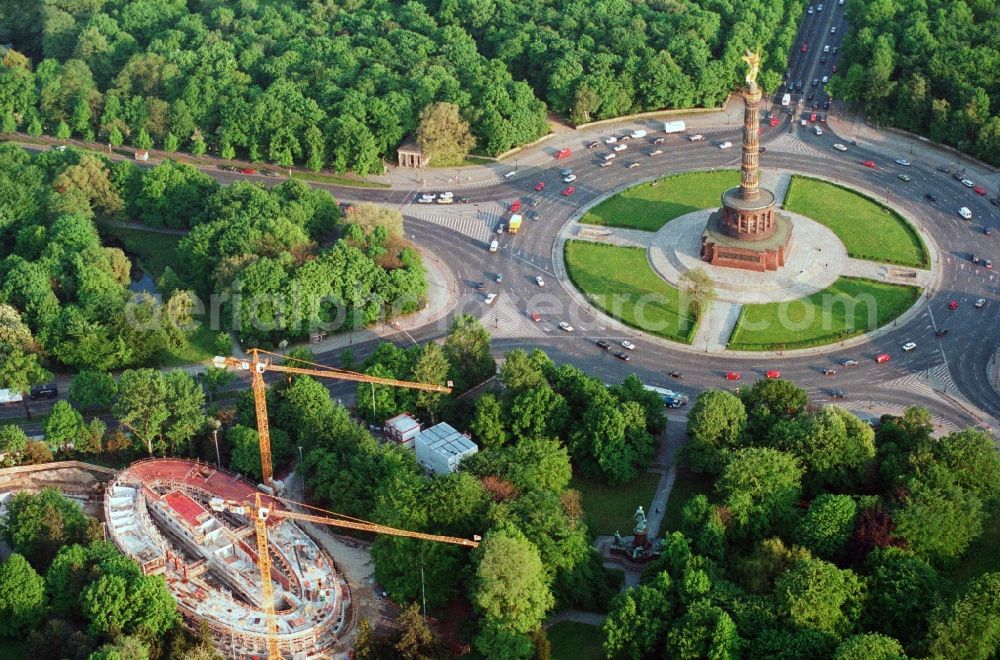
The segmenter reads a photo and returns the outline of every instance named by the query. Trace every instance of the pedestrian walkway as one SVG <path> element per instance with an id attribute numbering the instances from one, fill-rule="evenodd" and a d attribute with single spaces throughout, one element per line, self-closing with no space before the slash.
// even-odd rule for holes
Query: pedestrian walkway
<path id="1" fill-rule="evenodd" d="M 709 306 L 708 311 L 701 320 L 696 334 L 691 344 L 697 348 L 704 347 L 707 352 L 719 352 L 727 349 L 729 340 L 738 321 L 743 308 L 743 304 L 720 301 L 713 301 Z"/>
<path id="2" fill-rule="evenodd" d="M 846 258 L 842 274 L 846 276 L 858 277 L 878 281 L 926 288 L 932 283 L 933 273 L 929 270 L 903 267 L 852 258 Z"/>

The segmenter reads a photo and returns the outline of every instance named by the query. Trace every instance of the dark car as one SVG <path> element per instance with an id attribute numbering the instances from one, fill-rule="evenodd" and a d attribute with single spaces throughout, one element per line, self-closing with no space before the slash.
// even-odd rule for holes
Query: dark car
<path id="1" fill-rule="evenodd" d="M 682 373 L 678 371 L 674 370 L 673 370 L 669 372 L 670 376 L 677 379 L 681 379 L 684 377 Z"/>
<path id="2" fill-rule="evenodd" d="M 813 79 L 812 83 L 812 87 L 817 87 L 819 84 L 819 79 L 817 78 L 818 79 Z"/>
<path id="3" fill-rule="evenodd" d="M 540 215 L 539 212 L 535 211 L 530 211 L 527 213 L 527 217 L 532 220 L 536 220 L 540 219 Z"/>
<path id="4" fill-rule="evenodd" d="M 830 100 L 826 100 L 823 104 L 823 108 L 826 110 L 829 110 L 831 106 L 831 102 Z"/>
<path id="5" fill-rule="evenodd" d="M 988 236 L 992 236 L 993 231 L 991 227 L 984 227 L 984 234 Z"/>
<path id="6" fill-rule="evenodd" d="M 486 287 L 486 283 L 482 282 L 481 282 L 476 285 L 476 290 L 479 291 L 485 291 Z"/>
<path id="7" fill-rule="evenodd" d="M 971 262 L 974 264 L 979 264 L 980 262 L 980 258 L 978 255 L 972 254 L 970 258 Z"/>
<path id="8" fill-rule="evenodd" d="M 461 197 L 459 200 L 459 202 L 465 204 L 470 202 L 471 201 L 469 197 Z"/>
<path id="9" fill-rule="evenodd" d="M 846 394 L 845 392 L 840 390 L 836 390 L 831 393 L 832 398 L 837 399 L 844 399 L 846 398 Z"/>
<path id="10" fill-rule="evenodd" d="M 814 110 L 818 110 L 819 108 L 819 103 L 814 101 L 812 104 L 812 109 Z"/>
<path id="11" fill-rule="evenodd" d="M 995 197 L 997 198 L 991 198 L 989 199 L 990 203 L 996 206 L 1000 207 L 1000 197 Z"/>
<path id="12" fill-rule="evenodd" d="M 52 399 L 58 397 L 59 393 L 57 385 L 52 383 L 32 387 L 29 393 L 29 398 L 32 400 L 45 399 Z"/>
<path id="13" fill-rule="evenodd" d="M 800 91 L 803 89 L 803 85 L 804 86 L 802 81 L 798 81 L 796 84 L 796 88 L 799 92 Z"/>
<path id="14" fill-rule="evenodd" d="M 631 355 L 625 352 L 618 352 L 614 354 L 617 358 L 627 362 L 631 360 Z"/>
<path id="15" fill-rule="evenodd" d="M 936 202 L 937 200 L 936 196 L 929 192 L 925 194 L 925 198 L 929 201 L 932 202 Z"/>
<path id="16" fill-rule="evenodd" d="M 814 98 L 816 96 L 812 93 L 811 93 L 807 95 L 807 101 L 812 101 Z"/>
<path id="17" fill-rule="evenodd" d="M 596 343 L 597 346 L 605 350 L 610 350 L 611 346 L 610 342 L 607 341 L 602 339 L 603 340 L 597 340 Z"/>
<path id="18" fill-rule="evenodd" d="M 837 374 L 837 370 L 830 368 L 824 368 L 822 373 L 828 376 L 832 376 Z"/>
<path id="19" fill-rule="evenodd" d="M 950 173 L 950 169 L 948 167 L 944 166 L 937 166 L 936 169 L 937 171 L 942 172 L 946 174 Z"/>

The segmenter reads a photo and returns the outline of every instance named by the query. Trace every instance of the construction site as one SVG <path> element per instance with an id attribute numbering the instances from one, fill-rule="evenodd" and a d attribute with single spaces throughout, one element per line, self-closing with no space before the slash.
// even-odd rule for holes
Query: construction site
<path id="1" fill-rule="evenodd" d="M 269 542 L 275 629 L 269 635 L 258 549 L 255 541 L 254 500 L 260 491 L 247 481 L 215 466 L 178 459 L 153 459 L 132 464 L 108 485 L 104 507 L 108 533 L 122 552 L 135 559 L 147 574 L 163 575 L 185 618 L 194 627 L 204 620 L 212 632 L 218 647 L 231 658 L 258 658 L 270 656 L 269 642 L 275 639 L 280 657 L 302 659 L 324 657 L 343 632 L 349 619 L 350 593 L 347 583 L 339 576 L 330 557 L 291 520 L 275 514 L 266 519 Z M 283 510 L 282 503 L 272 500 L 266 503 L 275 512 Z"/>

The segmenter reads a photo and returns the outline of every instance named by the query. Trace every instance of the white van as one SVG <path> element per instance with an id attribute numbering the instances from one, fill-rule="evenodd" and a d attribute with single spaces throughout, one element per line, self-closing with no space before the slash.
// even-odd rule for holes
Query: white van
<path id="1" fill-rule="evenodd" d="M 493 240 L 490 244 L 489 248 L 489 252 L 494 253 L 498 252 L 499 245 L 497 240 Z"/>
<path id="2" fill-rule="evenodd" d="M 512 178 L 516 175 L 516 171 L 511 171 L 503 175 L 503 178 L 507 179 L 511 179 Z"/>
<path id="3" fill-rule="evenodd" d="M 639 129 L 641 130 L 635 130 L 631 132 L 631 137 L 634 139 L 638 139 L 646 136 L 648 131 Z"/>
<path id="4" fill-rule="evenodd" d="M 486 296 L 484 301 L 486 305 L 491 305 L 494 301 L 496 299 L 497 295 L 496 293 L 491 293 Z"/>
<path id="5" fill-rule="evenodd" d="M 822 130 L 819 126 L 814 126 L 814 131 L 817 136 L 819 136 L 823 135 L 823 131 Z"/>

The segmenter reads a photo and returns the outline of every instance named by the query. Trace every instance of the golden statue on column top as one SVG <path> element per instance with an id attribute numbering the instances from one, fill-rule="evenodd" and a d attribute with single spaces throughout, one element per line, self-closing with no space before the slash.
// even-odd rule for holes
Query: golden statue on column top
<path id="1" fill-rule="evenodd" d="M 747 49 L 745 55 L 741 57 L 750 67 L 745 79 L 749 86 L 753 89 L 756 85 L 756 78 L 758 73 L 760 61 L 760 53 Z"/>

